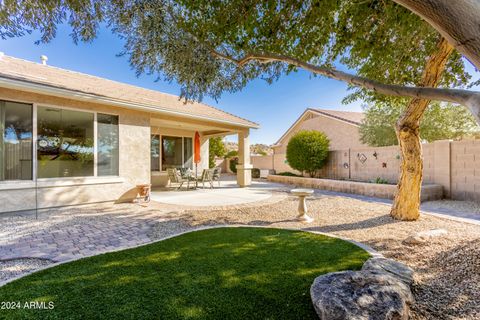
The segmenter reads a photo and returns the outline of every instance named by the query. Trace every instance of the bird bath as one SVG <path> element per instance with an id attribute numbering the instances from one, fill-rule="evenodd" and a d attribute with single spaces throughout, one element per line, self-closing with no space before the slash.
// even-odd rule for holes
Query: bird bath
<path id="1" fill-rule="evenodd" d="M 312 195 L 315 191 L 311 189 L 292 189 L 290 194 L 297 196 L 299 199 L 298 211 L 299 215 L 297 217 L 298 220 L 304 222 L 309 223 L 315 220 L 311 217 L 307 215 L 308 211 L 306 203 L 306 197 Z"/>

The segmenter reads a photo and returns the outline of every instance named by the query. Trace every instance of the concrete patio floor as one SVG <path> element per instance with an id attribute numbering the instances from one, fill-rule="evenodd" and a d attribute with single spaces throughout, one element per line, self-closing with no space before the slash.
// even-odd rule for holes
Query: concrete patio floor
<path id="1" fill-rule="evenodd" d="M 263 201 L 272 197 L 272 190 L 289 189 L 284 185 L 270 182 L 266 180 L 257 180 L 253 181 L 251 186 L 243 188 L 239 187 L 234 176 L 230 176 L 226 175 L 221 178 L 220 185 L 215 181 L 213 190 L 207 182 L 204 187 L 200 182 L 198 188 L 186 190 L 186 186 L 179 190 L 171 188 L 152 189 L 151 200 L 161 203 L 173 205 L 193 207 L 218 206 L 223 206 L 236 205 Z"/>

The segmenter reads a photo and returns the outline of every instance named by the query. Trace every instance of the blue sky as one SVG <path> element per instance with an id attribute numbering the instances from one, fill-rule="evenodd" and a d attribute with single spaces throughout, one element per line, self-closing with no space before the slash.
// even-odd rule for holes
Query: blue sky
<path id="1" fill-rule="evenodd" d="M 308 107 L 314 107 L 339 110 L 361 111 L 361 103 L 357 102 L 347 105 L 341 103 L 342 98 L 347 94 L 347 86 L 342 82 L 319 77 L 313 78 L 308 72 L 301 71 L 283 77 L 278 81 L 270 85 L 261 79 L 253 81 L 241 91 L 233 94 L 225 93 L 218 102 L 207 97 L 203 102 L 261 124 L 261 129 L 251 131 L 251 143 L 263 143 L 270 144 L 274 143 L 302 112 Z M 0 50 L 8 55 L 33 61 L 39 61 L 40 55 L 44 54 L 48 56 L 48 64 L 54 66 L 81 72 L 177 95 L 181 92 L 178 84 L 161 81 L 155 83 L 155 77 L 144 75 L 137 78 L 134 71 L 130 68 L 127 57 L 117 57 L 123 46 L 122 40 L 105 29 L 102 29 L 97 39 L 91 43 L 80 43 L 75 45 L 69 35 L 69 28 L 63 26 L 58 29 L 57 37 L 49 43 L 37 45 L 33 43 L 40 38 L 38 33 L 19 38 L 0 40 Z"/>

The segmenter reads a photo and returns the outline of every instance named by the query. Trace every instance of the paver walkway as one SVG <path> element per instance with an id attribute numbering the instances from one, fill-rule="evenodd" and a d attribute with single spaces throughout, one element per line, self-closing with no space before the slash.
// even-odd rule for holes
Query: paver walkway
<path id="1" fill-rule="evenodd" d="M 152 241 L 148 236 L 148 232 L 154 224 L 162 218 L 162 211 L 160 210 L 154 215 L 147 215 L 143 213 L 119 214 L 125 212 L 125 208 L 118 208 L 118 212 L 94 213 L 87 217 L 87 211 L 92 211 L 89 206 L 78 208 L 67 208 L 68 212 L 59 209 L 41 212 L 37 221 L 34 215 L 4 217 L 0 218 L 0 222 L 4 231 L 0 233 L 0 256 L 2 260 L 27 257 L 47 259 L 55 261 L 64 261 L 93 255 L 121 248 L 131 247 Z M 131 211 L 135 211 L 134 205 L 129 205 Z M 7 230 L 10 224 L 12 229 Z"/>

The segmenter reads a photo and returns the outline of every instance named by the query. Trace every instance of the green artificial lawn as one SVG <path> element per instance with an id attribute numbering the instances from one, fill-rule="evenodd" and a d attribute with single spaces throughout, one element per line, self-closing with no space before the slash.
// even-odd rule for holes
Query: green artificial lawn
<path id="1" fill-rule="evenodd" d="M 321 274 L 348 269 L 359 269 L 369 256 L 365 251 L 350 243 L 337 239 L 305 232 L 266 228 L 217 228 L 189 233 L 163 241 L 140 247 L 83 259 L 41 271 L 0 287 L 0 301 L 18 301 L 23 307 L 15 310 L 0 310 L 0 318 L 17 319 L 175 319 L 311 319 L 316 317 L 310 298 L 309 290 L 314 278 Z M 24 303 L 30 301 L 54 301 L 54 310 L 35 310 L 23 308 Z"/>

